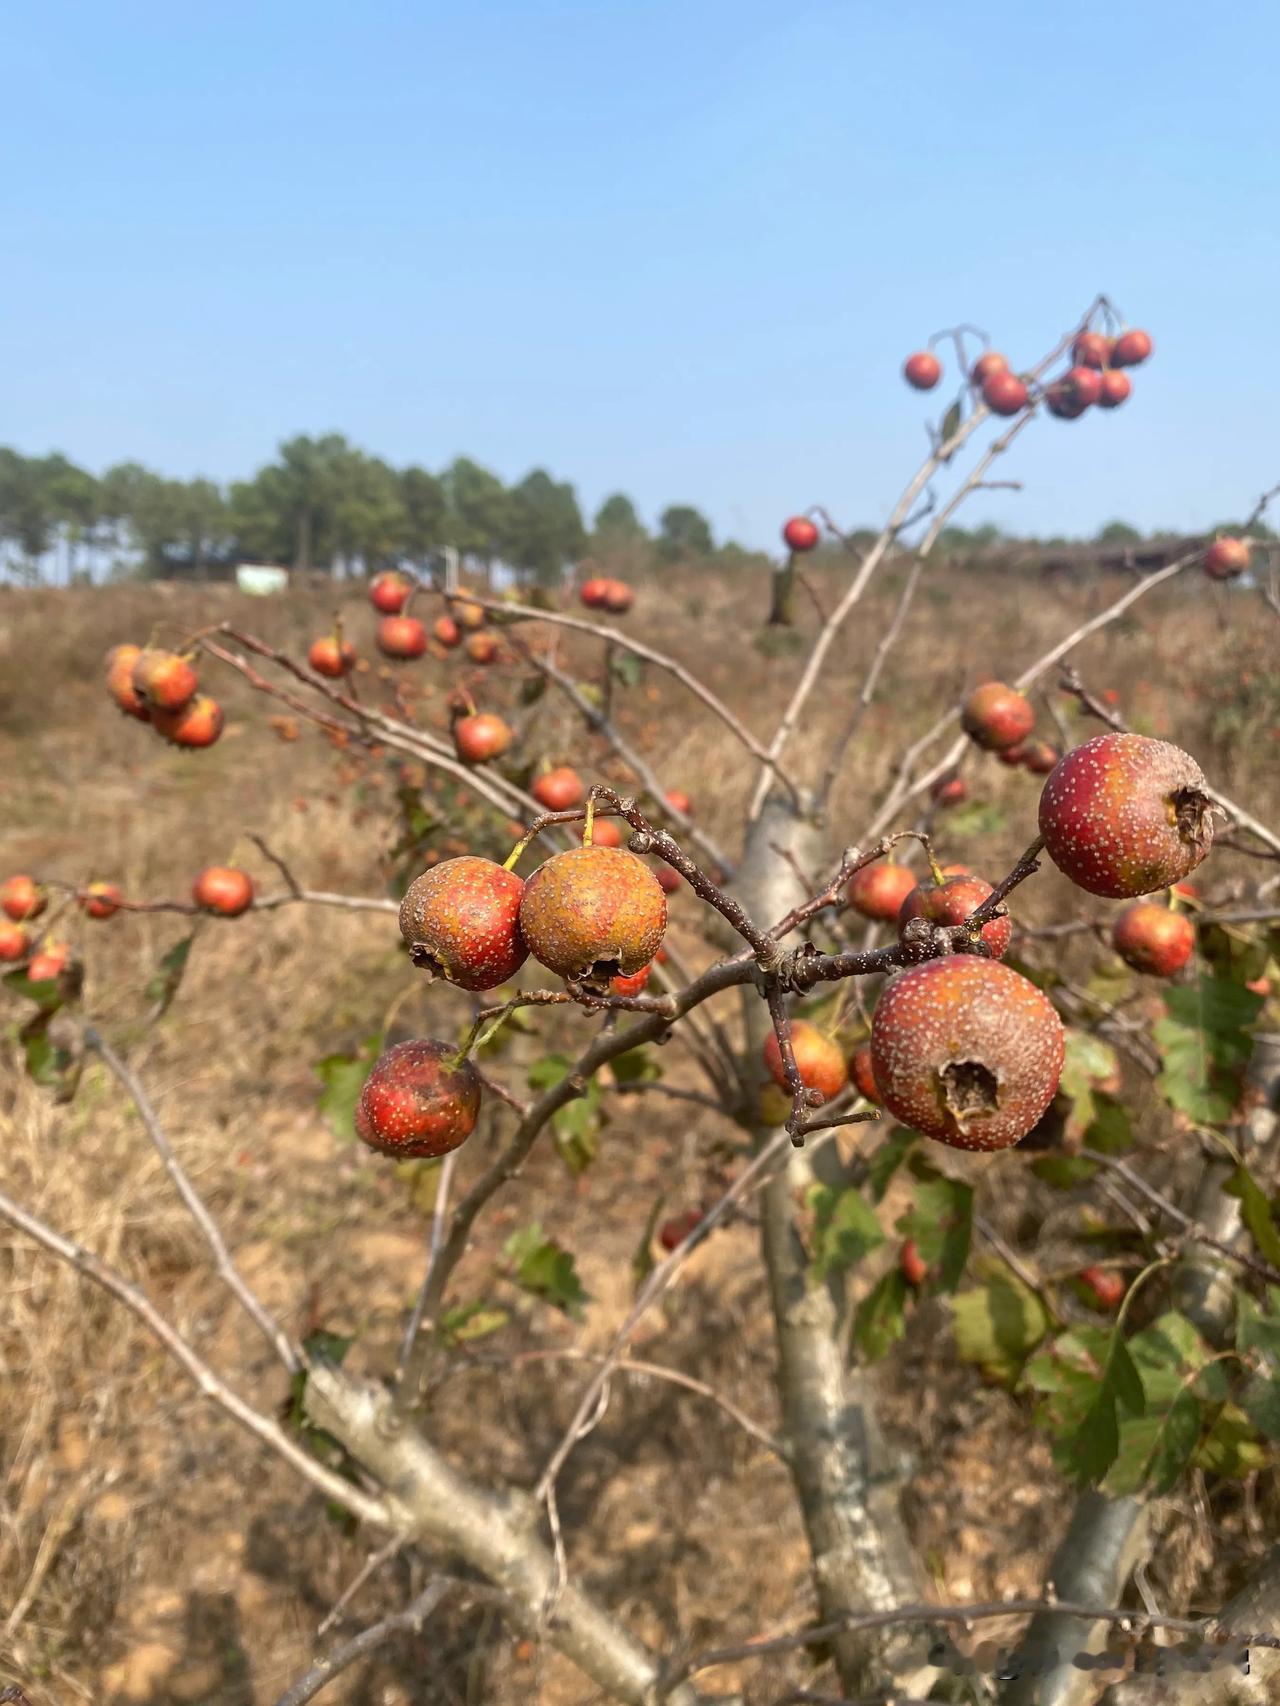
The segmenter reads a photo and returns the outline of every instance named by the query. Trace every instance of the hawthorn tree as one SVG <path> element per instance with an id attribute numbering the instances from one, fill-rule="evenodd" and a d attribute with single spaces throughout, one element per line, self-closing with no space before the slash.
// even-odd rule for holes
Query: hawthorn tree
<path id="1" fill-rule="evenodd" d="M 961 1661 L 951 1634 L 1017 1615 L 1025 1635 L 1003 1667 L 1005 1698 L 1075 1702 L 1094 1684 L 1073 1656 L 1107 1643 L 1148 1658 L 1160 1635 L 1280 1646 L 1262 1627 L 1280 1599 L 1280 1570 L 1267 1558 L 1220 1621 L 1132 1604 L 1128 1582 L 1145 1549 L 1151 1504 L 1193 1470 L 1229 1476 L 1280 1440 L 1280 1238 L 1265 1177 L 1280 1075 L 1280 1046 L 1261 1030 L 1280 837 L 1222 792 L 1179 747 L 1135 733 L 1084 678 L 1090 639 L 1178 574 L 1240 575 L 1270 493 L 1242 526 L 1139 579 L 1038 657 L 1017 660 L 887 759 L 881 791 L 858 824 L 830 823 L 830 794 L 940 539 L 1020 435 L 1042 419 L 1122 404 L 1151 345 L 1100 298 L 1040 363 L 1021 375 L 963 328 L 934 340 L 954 346 L 961 381 L 881 534 L 854 540 L 819 506 L 785 526 L 796 559 L 826 539 L 851 561 L 837 601 L 819 620 L 776 727 L 759 735 L 683 664 L 595 614 L 629 608 L 630 589 L 594 578 L 581 587 L 586 614 L 381 575 L 372 590 L 384 652 L 401 662 L 431 653 L 440 662 L 459 646 L 481 670 L 504 652 L 520 670 L 526 708 L 554 690 L 582 720 L 615 781 L 589 780 L 565 765 L 535 777 L 473 676 L 455 692 L 448 735 L 419 720 L 405 682 L 386 708 L 356 690 L 356 646 L 340 630 L 316 639 L 306 662 L 227 622 L 190 635 L 173 651 L 127 643 L 109 656 L 107 689 L 123 714 L 193 751 L 219 739 L 223 714 L 197 679 L 206 665 L 223 668 L 342 746 L 376 748 L 448 777 L 475 798 L 471 851 L 418 871 L 401 898 L 320 892 L 262 844 L 280 879 L 267 893 L 236 867 L 201 871 L 189 902 L 129 899 L 113 884 L 14 873 L 0 887 L 0 944 L 29 1071 L 65 1099 L 93 1056 L 123 1087 L 209 1252 L 212 1270 L 277 1357 L 294 1403 L 287 1422 L 254 1407 L 185 1340 L 139 1287 L 5 1192 L 0 1218 L 130 1309 L 207 1398 L 377 1539 L 431 1559 L 424 1587 L 401 1611 L 329 1650 L 279 1700 L 296 1706 L 397 1632 L 421 1629 L 446 1597 L 487 1596 L 513 1623 L 568 1655 L 606 1696 L 641 1706 L 706 1699 L 698 1680 L 715 1665 L 794 1653 L 802 1683 L 784 1699 L 815 1701 L 814 1664 L 829 1666 L 842 1698 L 929 1693 Z M 237 919 L 296 905 L 351 907 L 405 942 L 405 978 L 431 977 L 473 996 L 464 1033 L 391 1040 L 341 1073 L 356 1136 L 377 1152 L 436 1168 L 430 1245 L 394 1379 L 358 1379 L 323 1335 L 298 1344 L 252 1292 L 129 1063 L 81 1006 L 78 958 L 58 920 L 72 906 L 101 923 L 129 907 Z M 654 1045 L 684 1037 L 704 1083 L 691 1097 L 733 1128 L 737 1167 L 715 1201 L 646 1233 L 634 1301 L 607 1350 L 585 1366 L 571 1419 L 532 1485 L 497 1497 L 435 1443 L 430 1394 L 467 1328 L 487 1327 L 465 1261 L 473 1234 L 540 1143 L 589 1144 L 604 1084 L 640 1097 L 667 1095 Z M 576 1580 L 556 1494 L 567 1460 L 600 1418 L 611 1384 L 636 1367 L 718 1404 L 789 1469 L 812 1555 L 813 1618 L 769 1639 L 729 1629 L 715 1649 L 651 1651 Z M 1040 1598 L 954 1605 L 927 1602 L 885 1454 L 869 1375 L 924 1295 L 948 1299 L 957 1353 L 1035 1407 L 1077 1503 Z M 776 1327 L 779 1429 L 774 1435 L 690 1372 L 636 1361 L 632 1337 L 697 1247 L 751 1204 Z M 737 843 L 724 847 L 625 733 L 613 704 L 645 671 L 731 733 L 752 783 Z M 949 1150 L 979 1150 L 1056 1188 L 1121 1203 L 1130 1222 L 1086 1268 L 1056 1276 L 982 1227 L 973 1180 L 941 1165 Z M 938 866 L 932 829 L 965 801 L 965 765 L 980 749 L 1045 778 L 1024 854 L 996 882 Z M 1114 1079 L 1121 1054 L 1146 1075 L 1170 1122 L 1204 1150 L 1191 1190 L 1176 1197 L 1156 1183 Z M 1164 978 L 1163 1016 L 1150 1028 L 1125 1015 L 1113 977 L 1080 989 L 1056 971 L 1058 942 L 1107 935 L 1134 975 Z M 539 1063 L 528 1100 L 501 1073 L 501 1027 L 553 1007 L 574 1025 L 576 1058 Z M 906 565 L 896 608 L 860 683 L 839 675 L 841 634 L 887 562 Z M 531 1226 L 506 1245 L 517 1279 L 536 1295 L 567 1306 L 580 1291 L 572 1253 Z M 1045 928 L 1019 922 L 1018 897 L 1048 858 L 1078 887 L 1080 914 Z M 1217 839 L 1253 858 L 1252 892 L 1215 906 L 1186 887 Z M 665 941 L 665 889 L 684 885 L 705 910 L 710 956 L 686 967 Z M 445 482 L 482 555 L 501 526 L 481 470 L 459 462 Z M 296 549 L 304 561 L 336 523 L 312 506 L 308 450 L 299 462 Z M 1056 680 L 1074 713 L 1054 743 L 1036 736 L 1032 688 Z M 421 790 L 406 783 L 399 801 L 412 856 L 430 825 Z M 186 965 L 181 943 L 154 985 L 154 1023 L 174 999 Z M 556 643 L 567 635 L 600 649 L 600 679 L 583 679 Z M 899 1255 L 849 1309 L 861 1263 L 896 1240 Z M 480 1154 L 471 1138 L 483 1103 L 505 1110 L 501 1140 Z M 822 694 L 842 712 L 826 750 L 805 731 Z M 919 390 L 942 382 L 942 360 L 918 351 L 904 371 Z M 909 1182 L 911 1206 L 891 1225 L 885 1200 L 892 1180 Z M 1082 1326 L 1066 1303 L 1071 1286 L 1107 1313 Z M 498 845 L 512 818 L 526 826 L 513 848 Z"/>

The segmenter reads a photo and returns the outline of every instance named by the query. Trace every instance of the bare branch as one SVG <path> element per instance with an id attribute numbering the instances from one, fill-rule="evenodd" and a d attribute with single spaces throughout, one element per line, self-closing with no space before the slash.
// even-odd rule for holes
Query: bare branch
<path id="1" fill-rule="evenodd" d="M 96 1053 L 133 1100 L 148 1135 L 178 1193 L 211 1252 L 218 1275 L 260 1331 L 291 1375 L 298 1372 L 303 1361 L 280 1324 L 273 1318 L 239 1273 L 218 1227 L 174 1151 L 140 1080 L 94 1027 L 86 1025 L 83 1032 L 85 1046 Z"/>
<path id="2" fill-rule="evenodd" d="M 341 1673 L 382 1646 L 397 1634 L 418 1634 L 454 1583 L 433 1579 L 408 1607 L 385 1618 L 364 1630 L 323 1659 L 317 1661 L 306 1675 L 279 1697 L 275 1706 L 302 1706 L 314 1699 Z"/>

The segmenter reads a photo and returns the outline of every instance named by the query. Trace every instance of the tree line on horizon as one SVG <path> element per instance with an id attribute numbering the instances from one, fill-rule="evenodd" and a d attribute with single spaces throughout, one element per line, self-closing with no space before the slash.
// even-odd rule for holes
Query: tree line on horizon
<path id="1" fill-rule="evenodd" d="M 396 562 L 424 568 L 444 546 L 486 571 L 499 561 L 522 578 L 552 583 L 584 556 L 614 557 L 627 552 L 633 564 L 712 558 L 732 564 L 760 556 L 730 541 L 717 545 L 709 520 L 695 505 L 674 503 L 663 510 L 652 533 L 622 491 L 608 496 L 587 522 L 573 486 L 536 467 L 512 486 L 472 459 L 461 455 L 438 474 L 413 464 L 398 468 L 334 434 L 294 436 L 250 478 L 223 486 L 208 479 L 174 480 L 129 460 L 96 475 L 57 452 L 34 458 L 0 445 L 0 571 L 27 582 L 54 579 L 220 575 L 244 559 L 361 575 Z M 988 551 L 1014 537 L 989 524 L 971 529 L 946 528 L 938 548 L 960 555 Z M 1148 537 L 1123 521 L 1112 521 L 1089 541 L 1106 547 L 1137 543 Z M 1050 547 L 1070 543 L 1061 536 L 1019 539 Z"/>

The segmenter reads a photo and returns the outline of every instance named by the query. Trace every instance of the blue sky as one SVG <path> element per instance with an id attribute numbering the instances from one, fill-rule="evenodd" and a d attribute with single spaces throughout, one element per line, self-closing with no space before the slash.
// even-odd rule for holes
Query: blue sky
<path id="1" fill-rule="evenodd" d="M 899 382 L 900 359 L 941 325 L 981 322 L 1017 365 L 1030 365 L 1101 288 L 1157 343 L 1125 409 L 1072 424 L 1039 421 L 1010 460 L 1025 492 L 980 497 L 967 515 L 1027 529 L 1088 533 L 1110 517 L 1190 529 L 1241 513 L 1280 473 L 1274 394 L 1280 231 L 1274 102 L 1280 14 L 1272 3 L 1036 5 L 1033 0 L 901 4 L 682 0 L 454 4 L 44 4 L 11 9 L 4 28 L 5 95 L 0 114 L 0 440 L 32 453 L 57 448 L 95 468 L 134 457 L 175 475 L 229 478 L 252 470 L 290 432 L 338 430 L 386 458 L 438 467 L 462 451 L 515 479 L 537 462 L 575 483 L 587 508 L 621 486 L 651 518 L 668 501 L 700 503 L 720 533 L 770 545 L 785 514 L 819 501 L 848 523 L 880 520 L 919 458 L 929 404 Z"/>

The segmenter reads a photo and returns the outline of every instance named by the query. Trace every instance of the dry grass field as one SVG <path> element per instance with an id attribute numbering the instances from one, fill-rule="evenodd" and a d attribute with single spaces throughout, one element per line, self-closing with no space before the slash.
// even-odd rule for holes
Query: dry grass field
<path id="1" fill-rule="evenodd" d="M 72 1273 L 7 1233 L 0 1246 L 0 1681 L 23 1677 L 35 1705 L 269 1706 L 314 1655 L 316 1629 L 374 1544 L 327 1514 L 323 1500 L 213 1411 L 127 1316 Z M 145 982 L 191 921 L 164 912 L 68 923 L 85 957 L 85 1011 L 133 1063 L 247 1277 L 296 1334 L 317 1326 L 356 1336 L 355 1365 L 385 1371 L 423 1268 L 430 1186 L 336 1138 L 317 1107 L 316 1062 L 391 1023 L 393 1035 L 454 1034 L 469 1013 L 465 998 L 412 972 L 390 915 L 298 906 L 198 929 L 183 987 L 164 1020 L 147 1028 Z M 180 754 L 115 712 L 101 687 L 101 657 L 109 644 L 229 619 L 298 650 L 328 622 L 331 590 L 253 601 L 224 586 L 158 586 L 0 593 L 0 867 L 78 882 L 105 876 L 134 897 L 185 897 L 199 867 L 233 858 L 277 886 L 246 832 L 260 834 L 311 888 L 387 894 L 399 762 L 341 752 L 225 671 L 204 665 L 230 726 L 210 753 Z M 530 1483 L 572 1412 L 584 1371 L 552 1352 L 599 1349 L 630 1305 L 632 1258 L 655 1197 L 687 1207 L 731 1164 L 732 1127 L 693 1104 L 614 1097 L 597 1164 L 575 1179 L 548 1144 L 483 1223 L 454 1289 L 508 1309 L 508 1326 L 457 1355 L 430 1399 L 432 1433 L 482 1481 Z M 698 1395 L 628 1374 L 567 1470 L 560 1497 L 572 1570 L 655 1647 L 699 1646 L 791 1626 L 811 1608 L 805 1543 L 784 1467 Z M 68 1106 L 26 1079 L 13 1035 L 23 1004 L 0 990 L 0 1177 L 5 1189 L 121 1268 L 262 1408 L 281 1411 L 285 1378 L 221 1289 L 126 1096 L 95 1062 Z M 928 1578 L 940 1597 L 1035 1592 L 1070 1499 L 1024 1406 L 955 1359 L 944 1304 L 916 1310 L 903 1346 L 877 1368 L 884 1424 L 906 1471 L 906 1514 Z M 1092 689 L 1113 689 L 1135 727 L 1185 744 L 1215 782 L 1272 825 L 1280 821 L 1280 685 L 1273 618 L 1255 596 L 1184 577 L 1082 649 L 1075 661 Z M 832 811 L 832 851 L 860 835 L 894 752 L 979 678 L 1016 669 L 1117 592 L 1117 584 L 994 580 L 940 564 L 931 571 L 842 773 Z M 426 1627 L 345 1674 L 324 1699 L 375 1706 L 587 1706 L 596 1693 L 568 1664 L 507 1629 L 489 1606 L 447 1603 Z M 766 1429 L 776 1426 L 771 1323 L 750 1212 L 703 1247 L 637 1338 L 635 1353 L 708 1379 Z M 800 664 L 797 648 L 759 637 L 766 577 L 684 570 L 647 577 L 628 624 L 700 672 L 764 736 Z M 625 731 L 731 853 L 754 771 L 728 733 L 652 671 L 616 700 Z M 1150 1582 L 1160 1603 L 1224 1592 L 1280 1514 L 1266 1483 L 1170 1497 Z M 1034 834 L 1036 779 L 979 758 L 967 764 L 973 797 L 993 808 L 987 833 L 938 834 L 942 854 L 1000 874 Z M 533 1219 L 574 1247 L 590 1300 L 579 1323 L 529 1299 L 502 1272 L 502 1240 Z M 510 664 L 481 682 L 485 703 L 515 706 L 526 756 L 573 762 L 594 778 L 597 751 L 553 693 L 522 707 Z M 842 637 L 801 752 L 839 724 L 861 682 L 899 583 L 894 569 Z M 1046 1211 L 1030 1174 L 967 1157 L 985 1218 L 1015 1243 Z M 339 1626 L 348 1632 L 402 1602 L 428 1563 L 404 1553 L 374 1573 Z M 518 1089 L 528 1064 L 599 1021 L 539 1015 L 494 1060 Z M 707 1687 L 774 1701 L 804 1670 L 784 1659 L 710 1674 Z M 1019 896 L 1019 919 L 1075 915 L 1083 900 L 1050 870 Z M 460 663 L 430 658 L 404 672 L 423 687 L 418 716 L 441 723 Z M 673 899 L 673 942 L 695 967 L 713 956 L 690 894 Z M 1205 891 L 1227 899 L 1257 868 L 1227 851 L 1206 866 Z M 368 654 L 373 621 L 361 588 L 342 592 L 349 635 Z M 498 1109 L 459 1161 L 464 1181 L 510 1116 Z M 698 1082 L 676 1040 L 663 1055 L 669 1084 Z M 593 645 L 564 648 L 583 675 L 598 665 Z M 738 1009 L 731 992 L 714 1009 L 732 1030 Z M 838 569 L 823 569 L 817 591 L 829 603 Z"/>

